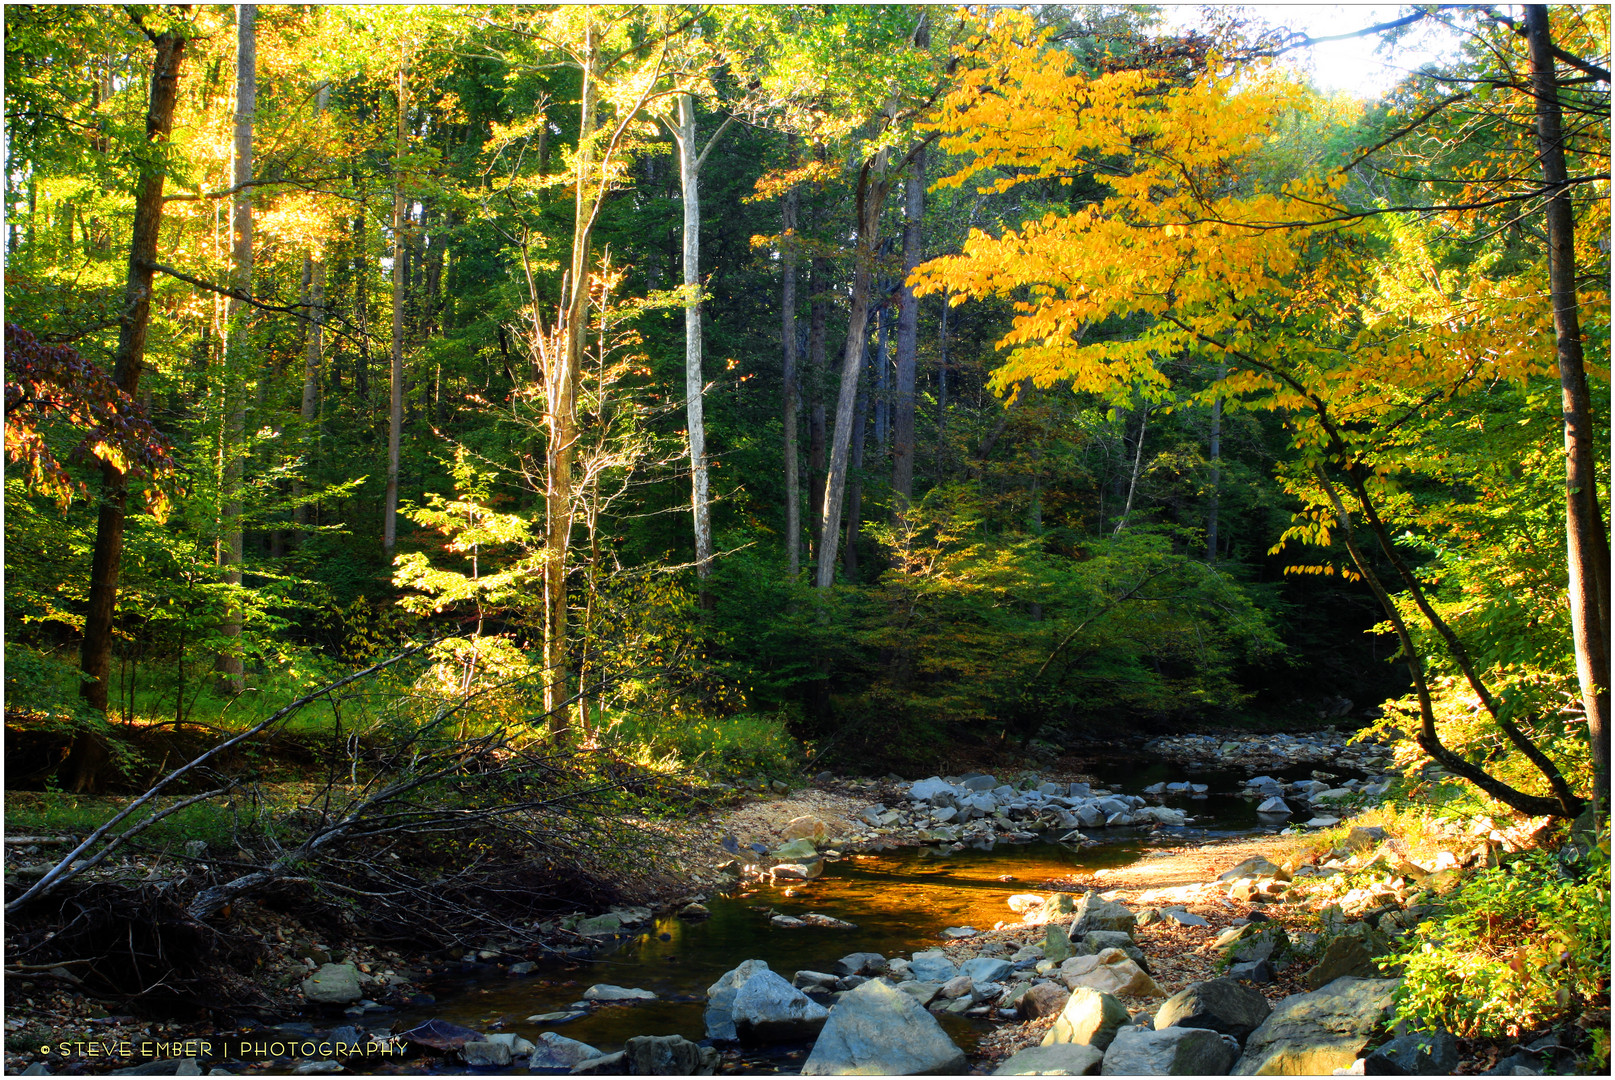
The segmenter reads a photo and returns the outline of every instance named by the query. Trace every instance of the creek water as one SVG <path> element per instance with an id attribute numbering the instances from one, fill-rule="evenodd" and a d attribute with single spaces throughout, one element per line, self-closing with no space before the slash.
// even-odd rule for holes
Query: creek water
<path id="1" fill-rule="evenodd" d="M 957 925 L 986 929 L 1017 918 L 1005 902 L 1015 892 L 1049 890 L 1046 882 L 1145 859 L 1152 848 L 1251 832 L 1259 826 L 1253 802 L 1235 795 L 1249 771 L 1186 771 L 1158 759 L 1113 761 L 1092 772 L 1111 790 L 1130 795 L 1160 781 L 1190 780 L 1210 786 L 1208 796 L 1166 798 L 1194 818 L 1191 824 L 1176 828 L 1088 830 L 1099 846 L 1079 847 L 1051 842 L 981 844 L 957 852 L 923 846 L 849 855 L 826 863 L 823 875 L 809 882 L 747 882 L 734 893 L 708 897 L 709 918 L 694 921 L 664 916 L 635 937 L 584 960 L 545 962 L 529 975 L 514 977 L 471 971 L 458 979 L 437 982 L 435 1003 L 400 1012 L 394 1031 L 435 1017 L 486 1032 L 514 1031 L 530 1039 L 546 1029 L 614 1053 L 632 1036 L 679 1034 L 695 1042 L 704 1038 L 705 992 L 722 974 L 748 959 L 761 958 L 788 980 L 799 970 L 832 971 L 837 958 L 865 950 L 891 957 L 939 947 L 941 930 Z M 656 992 L 656 1001 L 598 1007 L 565 1024 L 533 1023 L 527 1016 L 567 1010 L 598 982 Z M 807 1047 L 778 1047 L 728 1064 L 727 1072 L 796 1072 Z M 857 929 L 777 928 L 769 923 L 771 914 L 799 915 L 819 913 L 853 923 Z M 969 1052 L 991 1022 L 951 1016 L 942 1021 L 961 1048 Z M 1291 778 L 1307 775 L 1309 766 L 1272 773 Z"/>

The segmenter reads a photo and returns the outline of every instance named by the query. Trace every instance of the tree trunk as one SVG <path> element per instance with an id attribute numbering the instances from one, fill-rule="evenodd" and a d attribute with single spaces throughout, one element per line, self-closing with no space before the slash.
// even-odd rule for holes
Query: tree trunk
<path id="1" fill-rule="evenodd" d="M 128 488 L 125 473 L 110 462 L 102 465 L 102 487 L 80 664 L 87 678 L 80 691 L 89 706 L 101 713 L 107 712 L 112 630 L 120 573 Z M 143 366 L 165 178 L 158 152 L 138 159 L 143 163 L 136 193 L 131 246 L 114 363 L 114 377 L 120 389 L 132 396 L 137 392 Z M 156 36 L 146 128 L 147 143 L 167 142 L 172 124 L 185 38 L 171 30 Z M 75 792 L 94 789 L 107 756 L 107 745 L 92 732 L 76 736 L 66 767 L 69 783 Z"/>
<path id="2" fill-rule="evenodd" d="M 861 170 L 857 191 L 857 238 L 855 250 L 855 271 L 834 430 L 823 506 L 821 535 L 826 548 L 818 559 L 816 587 L 827 590 L 834 582 L 836 561 L 834 549 L 839 537 L 855 415 L 855 405 L 865 346 L 871 281 L 880 214 L 888 191 L 887 166 L 889 151 L 883 150 Z"/>
<path id="3" fill-rule="evenodd" d="M 1131 471 L 1127 486 L 1124 506 L 1112 536 L 1119 537 L 1125 530 L 1129 522 L 1141 473 L 1143 452 L 1149 414 L 1151 410 L 1147 404 L 1141 407 L 1140 423 Z"/>
<path id="4" fill-rule="evenodd" d="M 682 93 L 677 96 L 678 146 L 683 207 L 683 246 L 682 253 L 686 341 L 685 360 L 686 404 L 691 475 L 696 569 L 701 586 L 703 608 L 709 605 L 706 582 L 711 572 L 712 540 L 704 426 L 701 313 L 700 309 L 699 244 L 700 222 L 697 132 L 693 94 Z"/>
<path id="5" fill-rule="evenodd" d="M 298 527 L 296 543 L 301 543 L 304 528 L 309 524 L 309 508 L 301 501 L 304 493 L 303 473 L 312 459 L 310 448 L 317 445 L 317 435 L 314 430 L 317 414 L 319 383 L 323 352 L 323 327 L 326 275 L 326 265 L 323 251 L 317 257 L 312 247 L 304 258 L 309 285 L 306 299 L 310 320 L 306 328 L 303 386 L 300 407 L 302 456 L 303 464 L 295 476 L 292 489 L 294 497 L 293 520 Z M 316 91 L 315 115 L 322 113 L 328 105 L 330 82 L 321 82 Z"/>
<path id="6" fill-rule="evenodd" d="M 1211 564 L 1217 560 L 1219 518 L 1221 464 L 1220 447 L 1222 428 L 1223 398 L 1219 395 L 1212 402 L 1208 455 L 1210 464 L 1208 483 L 1209 493 L 1206 536 L 1206 561 Z M 1219 382 L 1226 377 L 1228 366 L 1224 363 L 1219 366 L 1218 377 Z"/>
<path id="7" fill-rule="evenodd" d="M 253 363 L 250 335 L 251 306 L 233 297 L 228 302 L 223 386 L 225 399 L 226 429 L 221 441 L 223 457 L 220 536 L 216 552 L 223 583 L 231 588 L 240 589 L 243 540 L 240 524 L 246 425 L 246 385 Z M 237 5 L 237 78 L 232 185 L 239 188 L 232 200 L 232 246 L 233 284 L 238 291 L 250 295 L 253 287 L 253 220 L 250 188 L 240 187 L 253 179 L 253 132 L 256 92 L 255 4 Z M 236 695 L 244 689 L 244 669 L 239 644 L 243 615 L 239 596 L 228 595 L 219 629 L 226 641 L 215 663 L 221 694 Z"/>
<path id="8" fill-rule="evenodd" d="M 918 312 L 918 301 L 907 281 L 920 261 L 922 242 L 921 230 L 924 210 L 926 152 L 923 146 L 915 155 L 905 182 L 904 226 L 902 246 L 903 262 L 903 283 L 899 296 L 899 312 L 897 328 L 892 475 L 892 513 L 895 525 L 906 515 L 912 496 L 915 437 L 915 400 Z"/>
<path id="9" fill-rule="evenodd" d="M 781 245 L 782 285 L 783 405 L 783 450 L 786 511 L 786 550 L 789 580 L 795 581 L 799 575 L 801 559 L 800 483 L 798 467 L 797 424 L 799 407 L 797 379 L 796 298 L 797 253 L 795 232 L 797 223 L 798 191 L 793 187 L 784 195 Z M 787 163 L 791 160 L 794 138 L 787 135 L 786 148 Z"/>
<path id="10" fill-rule="evenodd" d="M 821 559 L 823 550 L 822 517 L 826 455 L 826 414 L 823 398 L 826 357 L 825 352 L 829 303 L 823 294 L 828 287 L 828 261 L 815 256 L 811 265 L 810 289 L 811 295 L 807 353 L 811 384 L 809 416 L 809 449 L 808 453 L 810 556 L 815 562 Z"/>
<path id="11" fill-rule="evenodd" d="M 867 424 L 870 401 L 870 378 L 868 374 L 868 357 L 866 348 L 864 371 L 859 378 L 859 391 L 855 406 L 849 474 L 850 480 L 847 502 L 846 524 L 842 563 L 848 582 L 857 583 L 859 571 L 858 545 L 862 510 L 862 487 L 861 476 L 864 464 Z"/>
<path id="12" fill-rule="evenodd" d="M 386 486 L 383 529 L 383 554 L 388 563 L 392 561 L 396 540 L 396 517 L 398 501 L 403 411 L 403 353 L 406 259 L 405 233 L 407 225 L 407 207 L 403 158 L 407 150 L 408 73 L 409 67 L 407 55 L 400 55 L 397 84 L 397 119 L 393 182 L 394 187 L 392 291 L 392 326 L 389 389 L 389 412 Z"/>
<path id="13" fill-rule="evenodd" d="M 567 695 L 568 671 L 566 647 L 567 603 L 566 567 L 572 522 L 572 472 L 576 435 L 576 401 L 585 348 L 588 313 L 590 250 L 595 204 L 599 196 L 593 186 L 593 138 L 596 120 L 596 30 L 591 26 L 586 31 L 580 110 L 580 125 L 576 165 L 574 223 L 570 271 L 570 295 L 564 318 L 565 347 L 546 373 L 549 437 L 546 458 L 545 641 L 544 703 L 552 734 L 562 736 L 568 728 Z"/>
<path id="14" fill-rule="evenodd" d="M 1609 548 L 1597 492 L 1597 454 L 1590 397 L 1586 379 L 1575 284 L 1574 221 L 1568 193 L 1561 106 L 1559 102 L 1547 8 L 1542 5 L 1526 5 L 1525 21 L 1532 62 L 1532 95 L 1535 99 L 1538 150 L 1545 180 L 1553 191 L 1546 207 L 1550 284 L 1562 394 L 1566 467 L 1568 591 L 1576 661 L 1594 770 L 1593 797 L 1601 802 L 1607 798 L 1610 781 L 1609 688 Z"/>

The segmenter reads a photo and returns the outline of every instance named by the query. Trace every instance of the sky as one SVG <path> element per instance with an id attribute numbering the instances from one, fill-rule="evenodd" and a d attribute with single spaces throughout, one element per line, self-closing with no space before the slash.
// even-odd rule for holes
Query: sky
<path id="1" fill-rule="evenodd" d="M 1454 48 L 1444 28 L 1419 26 L 1389 55 L 1378 52 L 1381 35 L 1323 44 L 1292 52 L 1293 61 L 1311 72 L 1316 85 L 1325 92 L 1345 91 L 1364 98 L 1378 95 L 1398 82 L 1406 73 Z M 1315 37 L 1347 33 L 1392 20 L 1409 11 L 1406 6 L 1358 4 L 1314 5 L 1255 4 L 1244 6 L 1244 13 L 1272 25 L 1303 31 Z M 1202 8 L 1196 5 L 1176 5 L 1165 8 L 1167 26 L 1187 28 L 1200 25 Z"/>

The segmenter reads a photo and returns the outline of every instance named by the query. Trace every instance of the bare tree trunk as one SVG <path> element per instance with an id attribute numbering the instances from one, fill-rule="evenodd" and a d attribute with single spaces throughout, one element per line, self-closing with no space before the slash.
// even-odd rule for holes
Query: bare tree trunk
<path id="1" fill-rule="evenodd" d="M 677 146 L 679 151 L 681 188 L 683 199 L 683 274 L 686 341 L 685 360 L 686 406 L 691 475 L 696 569 L 701 586 L 703 608 L 710 603 L 705 584 L 711 573 L 712 540 L 704 426 L 701 313 L 700 308 L 700 252 L 699 164 L 694 99 L 688 92 L 677 95 Z"/>
<path id="2" fill-rule="evenodd" d="M 854 583 L 858 582 L 859 562 L 857 547 L 860 531 L 862 507 L 861 502 L 862 490 L 861 475 L 866 447 L 867 416 L 870 403 L 870 381 L 867 361 L 864 366 L 865 370 L 859 377 L 859 393 L 855 404 L 850 469 L 850 483 L 847 501 L 846 537 L 843 549 L 843 568 L 848 580 Z"/>
<path id="3" fill-rule="evenodd" d="M 834 430 L 823 507 L 821 536 L 827 550 L 821 552 L 817 567 L 816 587 L 827 590 L 834 582 L 836 558 L 833 549 L 839 538 L 853 430 L 856 399 L 865 343 L 872 273 L 880 214 L 890 185 L 886 175 L 889 151 L 882 150 L 862 168 L 857 189 L 857 238 L 855 250 L 855 271 Z"/>
<path id="4" fill-rule="evenodd" d="M 1113 534 L 1119 537 L 1125 530 L 1130 520 L 1141 470 L 1145 436 L 1150 409 L 1147 404 L 1141 407 L 1140 422 L 1131 473 L 1127 487 L 1124 507 Z"/>
<path id="5" fill-rule="evenodd" d="M 223 583 L 238 590 L 242 582 L 243 537 L 240 523 L 246 423 L 246 382 L 253 365 L 250 338 L 251 307 L 232 297 L 227 308 L 228 334 L 225 350 L 224 379 L 226 429 L 222 442 L 224 458 L 220 535 L 216 553 Z M 232 200 L 233 283 L 240 292 L 250 295 L 253 287 L 253 219 L 250 187 L 241 187 L 253 180 L 253 133 L 256 93 L 255 5 L 237 5 L 237 78 L 232 185 L 239 189 Z M 227 641 L 216 660 L 220 692 L 234 695 L 244 690 L 244 668 L 239 643 L 244 615 L 239 597 L 228 596 L 219 629 Z"/>
<path id="6" fill-rule="evenodd" d="M 823 400 L 826 360 L 825 351 L 829 303 L 823 294 L 828 287 L 828 260 L 816 257 L 812 260 L 810 283 L 811 300 L 807 348 L 811 385 L 809 417 L 809 450 L 808 454 L 810 555 L 815 562 L 823 558 L 822 515 L 826 458 L 826 413 Z"/>
<path id="7" fill-rule="evenodd" d="M 406 259 L 405 235 L 408 217 L 403 158 L 407 150 L 408 132 L 406 122 L 409 104 L 408 85 L 409 64 L 407 54 L 400 56 L 397 83 L 397 118 L 394 169 L 393 257 L 392 276 L 392 328 L 389 388 L 389 413 L 386 490 L 384 504 L 383 555 L 390 563 L 395 548 L 403 411 L 403 353 Z"/>
<path id="8" fill-rule="evenodd" d="M 796 298 L 797 253 L 795 232 L 797 223 L 798 191 L 793 187 L 784 195 L 781 245 L 782 289 L 783 403 L 783 448 L 786 509 L 786 549 L 789 579 L 795 581 L 799 575 L 801 558 L 800 481 L 798 468 L 797 425 L 799 407 L 797 378 Z M 792 157 L 794 137 L 786 136 L 786 155 L 788 163 Z"/>
<path id="9" fill-rule="evenodd" d="M 568 668 L 566 648 L 567 604 L 566 566 L 572 523 L 572 474 L 576 437 L 576 401 L 584 356 L 588 314 L 590 248 L 597 192 L 593 180 L 597 88 L 595 66 L 598 44 L 594 27 L 586 29 L 581 98 L 569 302 L 565 313 L 564 348 L 545 374 L 550 435 L 546 455 L 545 654 L 544 702 L 552 733 L 560 737 L 568 728 L 567 702 Z"/>
<path id="10" fill-rule="evenodd" d="M 1561 107 L 1559 102 L 1547 7 L 1527 4 L 1524 15 L 1532 62 L 1532 95 L 1535 99 L 1538 153 L 1545 181 L 1553 192 L 1546 206 L 1550 283 L 1562 393 L 1566 470 L 1568 591 L 1576 661 L 1594 770 L 1593 797 L 1600 802 L 1607 798 L 1610 781 L 1609 685 L 1609 547 L 1597 491 L 1597 454 L 1590 396 L 1586 379 L 1575 283 L 1574 222 L 1568 194 Z"/>
<path id="11" fill-rule="evenodd" d="M 98 515 L 80 666 L 87 679 L 81 686 L 81 694 L 93 710 L 107 712 L 112 630 L 119 583 L 128 490 L 126 473 L 111 463 L 102 465 L 102 497 Z M 137 392 L 143 366 L 165 178 L 160 153 L 141 157 L 141 172 L 136 192 L 131 246 L 114 363 L 114 377 L 120 389 L 133 397 Z M 172 29 L 154 37 L 155 48 L 145 135 L 149 144 L 167 142 L 172 125 L 179 75 L 186 39 Z M 96 786 L 108 749 L 95 733 L 82 733 L 76 737 L 65 769 L 72 790 L 87 791 Z"/>
<path id="12" fill-rule="evenodd" d="M 915 400 L 918 312 L 918 300 L 907 282 L 920 260 L 922 241 L 921 230 L 924 211 L 926 152 L 923 146 L 915 155 L 905 181 L 904 227 L 902 244 L 904 282 L 900 291 L 896 351 L 894 435 L 892 471 L 892 512 L 895 523 L 906 515 L 912 496 L 915 437 Z"/>
<path id="13" fill-rule="evenodd" d="M 326 265 L 323 253 L 317 257 L 312 249 L 305 255 L 305 267 L 309 284 L 306 298 L 310 319 L 306 329 L 303 387 L 300 408 L 302 427 L 301 439 L 305 469 L 310 459 L 309 447 L 317 445 L 317 434 L 314 430 L 317 414 L 319 380 L 323 354 L 323 328 L 326 275 Z M 309 509 L 301 500 L 304 493 L 302 474 L 300 469 L 293 483 L 294 506 L 292 519 L 299 528 L 297 535 L 300 544 L 303 530 L 309 523 Z M 328 105 L 330 82 L 322 82 L 317 89 L 315 109 L 317 117 Z"/>

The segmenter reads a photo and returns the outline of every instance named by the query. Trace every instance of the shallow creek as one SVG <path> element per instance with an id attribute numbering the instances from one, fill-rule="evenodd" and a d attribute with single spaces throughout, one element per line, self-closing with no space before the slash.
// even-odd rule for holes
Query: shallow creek
<path id="1" fill-rule="evenodd" d="M 1189 779 L 1211 787 L 1206 798 L 1169 797 L 1165 803 L 1184 809 L 1195 821 L 1178 828 L 1087 830 L 1101 844 L 1082 848 L 1045 841 L 972 847 L 958 852 L 916 846 L 847 856 L 827 863 L 822 876 L 809 882 L 746 882 L 735 894 L 709 896 L 710 918 L 692 922 L 665 915 L 635 937 L 585 960 L 546 962 L 525 977 L 474 975 L 437 984 L 437 1003 L 399 1013 L 394 1031 L 434 1017 L 487 1032 L 513 1031 L 530 1038 L 547 1029 L 613 1053 L 632 1036 L 678 1034 L 696 1042 L 704 1038 L 705 990 L 724 973 L 747 959 L 761 958 L 789 981 L 798 969 L 831 971 L 837 958 L 865 950 L 891 957 L 939 947 L 943 928 L 968 925 L 983 930 L 1016 918 L 1005 902 L 1015 892 L 1044 890 L 1047 881 L 1146 859 L 1151 848 L 1250 832 L 1259 826 L 1253 803 L 1236 795 L 1244 773 L 1184 770 L 1153 760 L 1117 762 L 1111 775 L 1096 773 L 1111 790 L 1131 795 L 1156 782 Z M 654 991 L 658 1001 L 595 1008 L 582 1017 L 560 1025 L 529 1023 L 527 1016 L 566 1010 L 597 982 Z M 779 1047 L 729 1064 L 728 1072 L 797 1072 L 807 1047 Z M 769 924 L 771 914 L 802 915 L 812 911 L 856 924 L 857 929 L 780 929 Z M 941 1020 L 957 1043 L 969 1053 L 991 1021 L 949 1016 Z M 1273 773 L 1306 776 L 1307 767 Z M 452 1070 L 451 1059 L 439 1059 L 444 1072 Z"/>

